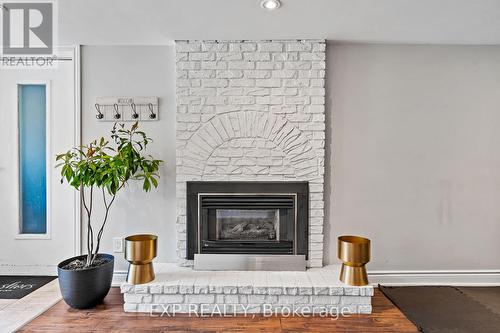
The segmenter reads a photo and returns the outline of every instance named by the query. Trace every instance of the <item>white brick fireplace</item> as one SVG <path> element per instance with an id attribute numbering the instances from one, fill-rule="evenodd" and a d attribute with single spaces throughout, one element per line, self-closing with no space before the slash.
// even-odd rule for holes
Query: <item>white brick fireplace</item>
<path id="1" fill-rule="evenodd" d="M 178 41 L 176 45 L 177 77 L 177 218 L 178 256 L 181 266 L 189 266 L 193 263 L 187 259 L 187 208 L 187 182 L 196 181 L 221 182 L 225 181 L 244 182 L 309 182 L 309 213 L 308 256 L 310 269 L 304 272 L 284 271 L 275 272 L 265 271 L 199 271 L 176 265 L 156 264 L 157 278 L 149 284 L 134 286 L 125 282 L 122 286 L 125 299 L 124 311 L 138 312 L 163 311 L 177 305 L 180 312 L 205 309 L 222 308 L 224 313 L 238 311 L 264 313 L 266 305 L 275 309 L 286 309 L 292 306 L 314 313 L 318 311 L 342 311 L 346 313 L 371 313 L 372 286 L 358 287 L 347 286 L 339 281 L 340 265 L 323 266 L 323 256 L 325 105 L 325 42 L 321 40 L 297 41 Z"/>
<path id="2" fill-rule="evenodd" d="M 323 266 L 323 207 L 325 120 L 325 42 L 321 40 L 281 41 L 177 41 L 176 46 L 177 76 L 177 217 L 178 257 L 181 263 L 190 264 L 186 259 L 186 181 L 308 181 L 310 194 L 309 211 L 309 267 L 319 267 Z"/>

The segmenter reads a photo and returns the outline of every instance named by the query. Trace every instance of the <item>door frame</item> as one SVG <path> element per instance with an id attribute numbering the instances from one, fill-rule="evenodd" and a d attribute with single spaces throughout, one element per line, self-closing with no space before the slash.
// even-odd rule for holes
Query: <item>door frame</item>
<path id="1" fill-rule="evenodd" d="M 74 77 L 74 108 L 75 112 L 74 135 L 73 143 L 75 147 L 82 145 L 81 110 L 81 44 L 67 47 L 73 51 Z M 81 200 L 80 193 L 75 190 L 74 195 L 75 212 L 74 221 L 74 233 L 73 237 L 74 241 L 74 256 L 82 255 L 81 246 L 81 219 L 82 215 L 81 208 Z"/>

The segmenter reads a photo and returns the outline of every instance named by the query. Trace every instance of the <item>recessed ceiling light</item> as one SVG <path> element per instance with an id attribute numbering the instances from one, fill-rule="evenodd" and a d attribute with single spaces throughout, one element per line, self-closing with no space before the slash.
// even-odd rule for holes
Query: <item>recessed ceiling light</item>
<path id="1" fill-rule="evenodd" d="M 264 9 L 271 10 L 277 9 L 281 4 L 279 0 L 263 0 L 261 3 L 261 5 Z"/>

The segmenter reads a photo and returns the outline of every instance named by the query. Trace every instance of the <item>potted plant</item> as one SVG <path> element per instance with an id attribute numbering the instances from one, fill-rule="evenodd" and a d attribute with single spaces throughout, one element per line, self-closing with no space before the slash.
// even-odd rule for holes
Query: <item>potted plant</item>
<path id="1" fill-rule="evenodd" d="M 70 150 L 63 154 L 57 155 L 56 161 L 60 162 L 56 167 L 61 167 L 61 184 L 65 181 L 80 192 L 81 199 L 86 215 L 87 245 L 87 254 L 67 259 L 58 264 L 58 270 L 59 283 L 62 295 L 66 303 L 72 307 L 80 309 L 92 307 L 101 302 L 109 291 L 113 275 L 114 257 L 109 254 L 99 253 L 102 235 L 107 222 L 110 209 L 115 201 L 117 194 L 128 184 L 129 180 L 140 180 L 144 191 L 149 192 L 153 186 L 157 188 L 159 175 L 158 171 L 161 161 L 143 153 L 151 139 L 143 132 L 138 130 L 137 122 L 128 129 L 122 124 L 113 126 L 111 133 L 111 142 L 102 137 L 88 144 Z M 94 200 L 99 196 L 104 205 L 104 213 L 97 230 L 93 224 L 94 215 Z"/>

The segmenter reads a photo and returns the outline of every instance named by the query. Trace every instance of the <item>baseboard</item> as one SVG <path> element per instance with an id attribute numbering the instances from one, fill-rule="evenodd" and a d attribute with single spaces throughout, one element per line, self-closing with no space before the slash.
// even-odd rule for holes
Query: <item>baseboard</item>
<path id="1" fill-rule="evenodd" d="M 500 270 L 438 270 L 434 271 L 369 271 L 368 274 L 370 282 L 375 285 L 381 284 L 385 285 L 400 286 L 435 285 L 466 286 L 500 286 Z M 35 265 L 0 265 L 0 275 L 57 275 L 57 270 L 55 266 Z M 127 271 L 114 271 L 113 282 L 112 286 L 118 286 L 126 280 Z"/>
<path id="2" fill-rule="evenodd" d="M 0 275 L 40 275 L 53 276 L 57 276 L 57 266 L 53 265 L 22 265 L 0 264 Z"/>
<path id="3" fill-rule="evenodd" d="M 126 281 L 127 273 L 127 271 L 115 271 L 113 275 L 112 286 L 115 287 L 119 287 L 122 283 Z"/>
<path id="4" fill-rule="evenodd" d="M 436 271 L 368 271 L 369 282 L 375 285 L 379 284 L 395 286 L 437 285 L 460 286 L 500 286 L 500 270 L 440 270 Z"/>
<path id="5" fill-rule="evenodd" d="M 381 284 L 391 286 L 408 286 L 431 285 L 464 286 L 500 286 L 500 270 L 442 270 L 438 271 L 368 271 L 369 282 L 374 285 Z M 118 286 L 126 280 L 127 271 L 115 271 L 113 278 L 113 286 Z"/>

